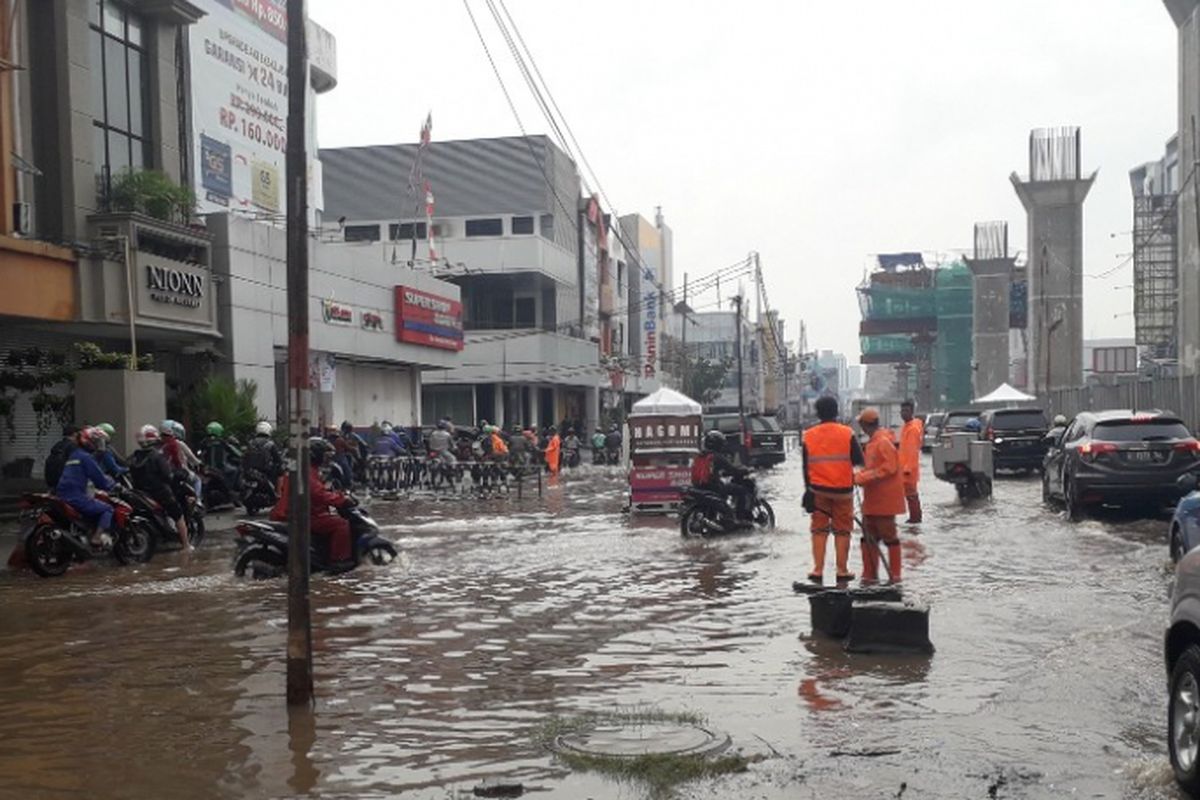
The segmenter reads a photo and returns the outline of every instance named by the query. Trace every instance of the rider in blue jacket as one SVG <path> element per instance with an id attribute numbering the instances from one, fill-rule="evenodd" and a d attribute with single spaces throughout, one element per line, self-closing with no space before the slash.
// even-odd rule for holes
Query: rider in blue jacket
<path id="1" fill-rule="evenodd" d="M 91 542 L 98 546 L 109 546 L 112 540 L 110 532 L 113 516 L 113 507 L 90 496 L 88 492 L 89 481 L 98 489 L 108 491 L 114 487 L 114 481 L 105 475 L 96 461 L 94 454 L 104 434 L 95 428 L 88 427 L 78 432 L 76 440 L 77 446 L 68 457 L 55 490 L 56 495 L 97 526 Z"/>

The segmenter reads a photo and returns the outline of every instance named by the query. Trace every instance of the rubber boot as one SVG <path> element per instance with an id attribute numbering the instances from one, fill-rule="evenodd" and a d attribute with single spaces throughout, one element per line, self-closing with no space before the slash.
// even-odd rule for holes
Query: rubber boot
<path id="1" fill-rule="evenodd" d="M 906 496 L 909 517 L 906 521 L 906 524 L 918 524 L 922 522 L 923 518 L 922 508 L 919 496 L 916 492 L 911 493 Z"/>
<path id="2" fill-rule="evenodd" d="M 888 559 L 890 575 L 890 579 L 892 583 L 898 583 L 902 580 L 901 548 L 899 541 L 887 543 Z"/>
<path id="3" fill-rule="evenodd" d="M 837 582 L 842 583 L 852 581 L 856 577 L 849 569 L 848 564 L 849 554 L 851 543 L 851 537 L 847 534 L 835 534 L 834 538 L 835 544 L 836 568 Z"/>
<path id="4" fill-rule="evenodd" d="M 878 569 L 879 551 L 877 546 L 862 538 L 860 544 L 863 563 L 862 578 L 862 583 L 867 584 L 873 584 L 878 582 Z"/>
<path id="5" fill-rule="evenodd" d="M 812 533 L 812 543 L 813 567 L 808 576 L 810 581 L 817 582 L 821 582 L 823 574 L 823 569 L 826 557 L 827 544 L 829 533 Z"/>

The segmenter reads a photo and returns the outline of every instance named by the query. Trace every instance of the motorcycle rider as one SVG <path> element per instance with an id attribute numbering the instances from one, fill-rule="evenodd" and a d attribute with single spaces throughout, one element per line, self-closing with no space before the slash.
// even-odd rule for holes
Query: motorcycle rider
<path id="1" fill-rule="evenodd" d="M 498 427 L 490 425 L 486 425 L 485 431 L 490 440 L 490 454 L 493 460 L 501 461 L 506 460 L 509 454 L 509 450 L 507 445 L 501 436 Z"/>
<path id="2" fill-rule="evenodd" d="M 582 444 L 574 429 L 570 428 L 566 430 L 566 436 L 563 440 L 562 447 L 565 454 L 565 462 L 568 467 L 578 466 L 581 462 L 580 457 L 580 452 Z"/>
<path id="3" fill-rule="evenodd" d="M 734 498 L 736 518 L 742 520 L 749 518 L 749 502 L 752 492 L 750 487 L 740 481 L 749 475 L 749 470 L 736 464 L 726 456 L 727 441 L 724 434 L 717 430 L 710 430 L 705 434 L 702 451 L 693 462 L 692 473 L 692 486 Z M 725 476 L 732 480 L 724 481 Z"/>
<path id="4" fill-rule="evenodd" d="M 622 445 L 622 435 L 618 425 L 612 424 L 606 437 L 605 442 L 606 456 L 610 464 L 615 464 L 619 462 Z"/>
<path id="5" fill-rule="evenodd" d="M 444 419 L 438 422 L 437 426 L 431 433 L 429 437 L 429 452 L 432 458 L 436 459 L 449 466 L 453 466 L 456 462 L 452 449 L 453 442 L 448 422 Z"/>
<path id="6" fill-rule="evenodd" d="M 185 442 L 186 431 L 183 425 L 173 420 L 164 420 L 160 428 L 160 435 L 163 441 L 162 450 L 173 470 L 184 474 L 195 490 L 198 505 L 202 503 L 203 494 L 201 478 L 196 471 L 201 465 L 200 460 Z"/>
<path id="7" fill-rule="evenodd" d="M 96 452 L 96 458 L 102 470 L 107 475 L 117 481 L 129 471 L 123 460 L 116 455 L 112 445 L 112 439 L 115 435 L 115 427 L 108 423 L 100 423 L 94 427 L 104 434 Z"/>
<path id="8" fill-rule="evenodd" d="M 139 448 L 130 458 L 130 475 L 134 488 L 154 499 L 163 509 L 164 513 L 174 522 L 182 547 L 186 550 L 193 549 L 189 542 L 187 528 L 182 509 L 174 493 L 171 467 L 161 450 L 162 440 L 159 430 L 155 426 L 147 424 L 140 429 L 137 436 Z"/>
<path id="9" fill-rule="evenodd" d="M 593 463 L 603 463 L 606 441 L 606 437 L 601 427 L 597 426 L 591 438 L 591 444 L 593 452 Z"/>
<path id="10" fill-rule="evenodd" d="M 54 493 L 96 527 L 90 541 L 96 547 L 111 547 L 112 541 L 111 530 L 114 511 L 112 506 L 90 496 L 88 492 L 89 482 L 101 491 L 111 491 L 116 485 L 114 481 L 103 473 L 94 456 L 105 434 L 93 427 L 85 427 L 76 434 L 75 441 L 76 447 L 66 459 Z"/>
<path id="11" fill-rule="evenodd" d="M 61 439 L 53 445 L 46 459 L 44 467 L 44 479 L 48 488 L 52 490 L 56 487 L 64 465 L 69 456 L 77 448 L 77 435 L 80 428 L 69 424 L 63 426 Z"/>
<path id="12" fill-rule="evenodd" d="M 242 467 L 244 472 L 254 471 L 273 485 L 282 474 L 283 470 L 283 463 L 282 456 L 272 437 L 273 433 L 273 426 L 265 420 L 257 423 L 254 436 L 248 444 L 242 455 Z"/>
<path id="13" fill-rule="evenodd" d="M 331 571 L 336 572 L 354 568 L 350 523 L 330 508 L 340 509 L 354 502 L 348 495 L 330 490 L 321 479 L 320 471 L 334 452 L 334 446 L 324 438 L 312 437 L 309 441 L 309 488 L 311 500 L 310 515 L 311 534 L 327 539 Z M 289 512 L 289 488 L 290 476 L 285 475 L 281 482 L 280 498 L 271 512 L 271 520 L 287 523 Z"/>
<path id="14" fill-rule="evenodd" d="M 223 424 L 212 420 L 206 427 L 206 435 L 200 445 L 200 456 L 213 481 L 217 483 L 218 491 L 225 496 L 232 498 L 238 482 L 238 465 L 243 456 L 242 451 L 226 438 Z"/>

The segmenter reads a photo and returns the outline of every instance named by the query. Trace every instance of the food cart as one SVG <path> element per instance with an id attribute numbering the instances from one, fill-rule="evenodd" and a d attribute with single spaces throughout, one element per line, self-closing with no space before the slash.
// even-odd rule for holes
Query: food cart
<path id="1" fill-rule="evenodd" d="M 702 409 L 700 404 L 680 393 L 667 388 L 663 388 L 634 404 L 626 425 L 627 462 L 630 491 L 629 510 L 634 513 L 669 513 L 679 509 L 682 489 L 690 485 L 692 461 L 699 452 L 702 430 Z"/>

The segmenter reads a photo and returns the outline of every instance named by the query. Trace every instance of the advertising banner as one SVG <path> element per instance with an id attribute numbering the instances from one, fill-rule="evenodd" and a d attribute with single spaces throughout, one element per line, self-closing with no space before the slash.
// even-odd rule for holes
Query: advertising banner
<path id="1" fill-rule="evenodd" d="M 648 453 L 679 452 L 699 452 L 701 432 L 701 418 L 697 416 L 656 416 L 631 416 L 628 421 L 630 432 L 630 449 L 633 456 Z"/>
<path id="2" fill-rule="evenodd" d="M 460 302 L 404 286 L 395 286 L 396 340 L 400 342 L 435 348 L 459 351 L 463 349 L 462 306 Z"/>
<path id="3" fill-rule="evenodd" d="M 682 490 L 691 485 L 691 466 L 645 466 L 631 468 L 629 479 L 631 504 L 635 507 L 642 505 L 677 505 L 682 497 Z"/>
<path id="4" fill-rule="evenodd" d="M 282 0 L 192 0 L 206 14 L 190 28 L 192 115 L 196 154 L 195 187 L 199 214 L 234 211 L 282 214 L 287 210 L 284 182 L 288 103 L 286 3 Z M 318 207 L 320 196 L 311 190 L 319 184 L 319 170 L 313 157 L 317 151 L 311 123 L 308 138 L 310 186 L 310 205 Z"/>

